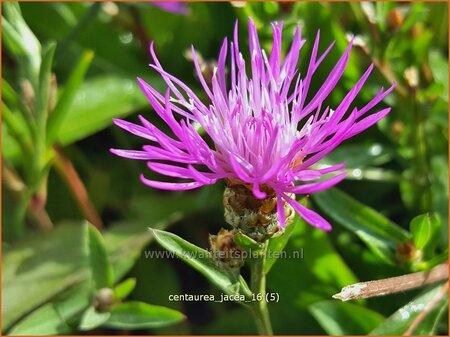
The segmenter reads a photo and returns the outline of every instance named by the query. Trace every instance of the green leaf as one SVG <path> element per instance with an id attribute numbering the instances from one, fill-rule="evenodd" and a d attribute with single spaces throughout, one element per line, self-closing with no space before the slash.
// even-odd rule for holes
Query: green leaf
<path id="1" fill-rule="evenodd" d="M 68 334 L 71 330 L 70 326 L 61 318 L 57 309 L 52 305 L 45 305 L 29 315 L 22 321 L 15 325 L 11 331 L 9 331 L 9 335 L 49 335 Z"/>
<path id="2" fill-rule="evenodd" d="M 86 331 L 94 329 L 100 326 L 104 323 L 110 318 L 111 314 L 110 312 L 99 312 L 92 306 L 90 306 L 83 314 L 81 321 L 79 325 L 79 329 L 83 331 Z"/>
<path id="3" fill-rule="evenodd" d="M 133 79 L 110 75 L 100 77 L 84 82 L 76 93 L 73 102 L 68 110 L 67 114 L 58 130 L 57 140 L 63 145 L 68 145 L 99 131 L 104 128 L 112 124 L 112 118 L 124 117 L 146 106 L 147 102 L 145 96 L 139 89 L 135 81 Z"/>
<path id="4" fill-rule="evenodd" d="M 15 164 L 19 164 L 22 159 L 22 151 L 21 147 L 16 140 L 11 134 L 9 129 L 4 122 L 1 126 L 2 135 L 1 135 L 2 147 L 1 145 L 2 151 L 2 155 L 6 160 L 10 161 Z"/>
<path id="5" fill-rule="evenodd" d="M 22 155 L 28 154 L 30 149 L 27 145 L 30 140 L 30 135 L 26 123 L 21 115 L 10 110 L 10 109 L 2 100 L 2 119 L 8 129 L 8 131 L 18 144 L 21 145 Z"/>
<path id="6" fill-rule="evenodd" d="M 24 145 L 29 142 L 31 148 L 31 138 L 35 132 L 35 122 L 34 117 L 23 103 L 21 98 L 11 85 L 2 77 L 2 97 L 4 101 L 2 99 L 2 107 L 3 111 L 2 118 L 5 124 L 11 124 L 11 122 L 16 125 L 9 125 L 6 136 L 4 137 L 6 142 L 9 142 L 10 135 L 15 138 L 12 142 L 19 144 L 15 146 L 10 144 L 2 145 L 2 153 L 6 159 L 10 160 L 22 156 L 22 164 L 27 165 L 26 161 L 32 159 L 28 158 L 24 158 L 24 152 L 26 153 Z M 8 108 L 13 116 L 14 114 L 13 121 L 8 121 Z M 17 151 L 19 146 L 20 145 L 22 151 Z M 28 154 L 26 154 L 27 157 L 32 157 Z"/>
<path id="7" fill-rule="evenodd" d="M 136 279 L 134 278 L 129 278 L 124 281 L 120 283 L 116 286 L 114 288 L 114 295 L 116 299 L 121 300 L 127 297 L 134 289 L 136 285 Z"/>
<path id="8" fill-rule="evenodd" d="M 91 224 L 85 224 L 86 232 L 86 250 L 90 265 L 92 278 L 97 289 L 106 288 L 112 288 L 114 284 L 114 275 L 113 268 L 109 259 L 103 238 L 100 232 Z"/>
<path id="9" fill-rule="evenodd" d="M 393 149 L 383 144 L 377 143 L 364 143 L 362 144 L 345 144 L 327 155 L 320 163 L 330 165 L 345 162 L 347 168 L 352 169 L 363 168 L 371 166 L 376 166 L 384 164 L 390 161 L 394 155 Z"/>
<path id="10" fill-rule="evenodd" d="M 135 216 L 134 220 L 130 220 L 117 223 L 108 230 L 103 233 L 107 249 L 114 267 L 116 281 L 120 280 L 131 268 L 138 258 L 142 257 L 142 251 L 154 237 L 148 229 L 148 223 L 152 224 L 152 228 L 163 229 L 189 215 L 198 212 L 203 212 L 220 203 L 221 198 L 221 194 L 219 189 L 212 187 L 206 187 L 193 194 L 183 194 L 171 193 L 163 195 L 159 193 L 146 193 L 144 198 L 142 195 L 138 198 L 130 201 L 130 216 Z M 149 207 L 149 205 L 157 205 L 157 207 Z"/>
<path id="11" fill-rule="evenodd" d="M 420 336 L 429 335 L 438 335 L 438 327 L 443 324 L 447 330 L 448 325 L 446 322 L 446 316 L 448 320 L 448 298 L 444 299 L 442 304 L 437 306 L 429 315 L 427 315 L 414 331 L 414 335 Z"/>
<path id="12" fill-rule="evenodd" d="M 11 335 L 70 335 L 74 333 L 74 329 L 72 323 L 78 315 L 89 306 L 91 292 L 89 282 L 84 282 L 76 286 L 71 287 L 54 298 L 51 303 L 45 304 L 34 311 L 16 324 L 7 334 Z"/>
<path id="13" fill-rule="evenodd" d="M 346 303 L 328 300 L 315 303 L 309 307 L 309 310 L 328 335 L 366 335 L 372 330 L 384 321 L 384 317 L 376 312 L 354 303 Z"/>
<path id="14" fill-rule="evenodd" d="M 89 278 L 89 268 L 83 246 L 86 242 L 86 231 L 80 222 L 58 224 L 51 232 L 34 234 L 25 240 L 14 244 L 14 248 L 3 253 L 2 268 L 2 329 L 6 330 L 19 318 L 48 301 L 72 286 L 87 282 Z M 115 277 L 119 280 L 130 270 L 146 245 L 151 241 L 152 237 L 146 226 L 149 221 L 118 222 L 102 234 L 114 269 Z M 176 219 L 167 217 L 171 213 L 167 211 L 159 214 L 150 221 L 159 228 L 165 228 Z M 89 282 L 89 294 L 83 297 L 89 301 L 92 294 L 91 282 Z M 70 307 L 79 308 L 79 305 L 72 305 L 69 301 Z M 185 210 L 186 214 L 193 209 Z M 70 308 L 65 309 L 70 313 Z"/>
<path id="15" fill-rule="evenodd" d="M 125 303 L 116 305 L 110 310 L 111 315 L 104 325 L 104 326 L 121 329 L 142 329 L 162 327 L 174 324 L 182 321 L 185 317 L 183 314 L 175 310 L 160 306 L 152 305 L 141 302 L 127 302 Z"/>
<path id="16" fill-rule="evenodd" d="M 440 221 L 437 215 L 431 215 L 427 213 L 427 214 L 417 216 L 412 220 L 410 224 L 410 228 L 413 238 L 414 245 L 417 249 L 422 250 L 431 242 L 433 237 L 435 239 L 433 243 L 434 247 L 438 243 L 440 231 Z"/>
<path id="17" fill-rule="evenodd" d="M 210 281 L 228 294 L 238 294 L 240 289 L 239 281 L 236 274 L 222 269 L 217 266 L 211 258 L 209 252 L 188 242 L 174 234 L 160 230 L 150 229 L 153 233 L 156 239 L 160 245 L 170 252 L 174 254 L 179 258 L 188 264 L 203 275 Z"/>
<path id="18" fill-rule="evenodd" d="M 21 102 L 21 99 L 19 95 L 14 89 L 8 82 L 6 79 L 2 78 L 2 89 L 1 87 L 2 93 L 2 98 L 10 105 L 16 107 L 20 106 Z"/>
<path id="19" fill-rule="evenodd" d="M 17 56 L 26 55 L 26 50 L 22 43 L 20 35 L 18 33 L 10 23 L 7 19 L 3 18 L 2 21 L 2 37 L 6 47 L 9 49 L 12 54 Z"/>
<path id="20" fill-rule="evenodd" d="M 82 227 L 78 224 L 75 225 L 63 225 L 57 226 L 49 233 L 34 234 L 31 238 L 15 243 L 14 248 L 4 254 L 2 260 L 2 329 L 6 329 L 15 321 L 25 314 L 74 284 L 84 279 L 87 275 L 85 260 L 82 255 Z"/>
<path id="21" fill-rule="evenodd" d="M 267 250 L 267 256 L 266 261 L 264 267 L 264 272 L 267 274 L 270 270 L 277 260 L 280 254 L 285 247 L 290 237 L 294 230 L 295 226 L 300 225 L 306 225 L 304 221 L 297 215 L 294 222 L 286 227 L 284 232 L 281 236 L 270 239 Z"/>
<path id="22" fill-rule="evenodd" d="M 56 42 L 51 42 L 44 46 L 42 53 L 42 62 L 39 75 L 39 90 L 36 95 L 38 101 L 37 104 L 37 119 L 39 123 L 40 119 L 44 124 L 48 115 L 48 106 L 51 76 L 52 67 L 54 54 L 56 47 Z M 38 124 L 38 129 L 40 126 Z M 42 126 L 45 127 L 45 124 Z"/>
<path id="23" fill-rule="evenodd" d="M 333 188 L 313 195 L 314 200 L 324 212 L 337 222 L 354 233 L 380 258 L 387 263 L 391 264 L 395 264 L 395 258 L 394 251 L 397 245 L 409 239 L 409 233 L 373 209 L 359 202 L 340 190 Z"/>
<path id="24" fill-rule="evenodd" d="M 249 250 L 253 252 L 256 252 L 261 250 L 261 244 L 246 235 L 241 232 L 238 232 L 234 237 L 234 239 L 235 243 L 245 250 Z"/>
<path id="25" fill-rule="evenodd" d="M 448 157 L 443 154 L 435 156 L 431 159 L 432 195 L 432 209 L 439 214 L 443 224 L 448 224 L 448 206 L 449 184 L 448 173 L 449 175 L 448 166 Z M 445 225 L 441 227 L 440 244 L 443 246 L 448 246 L 448 226 Z"/>
<path id="26" fill-rule="evenodd" d="M 71 334 L 74 330 L 61 323 L 67 321 L 74 321 L 81 311 L 88 306 L 92 295 L 90 282 L 83 282 L 84 291 L 70 290 L 69 294 L 62 293 L 50 303 L 41 306 L 14 326 L 14 330 L 26 334 Z M 105 241 L 118 278 L 122 277 L 130 269 L 137 257 L 141 256 L 141 251 L 148 243 L 152 237 L 143 223 L 124 223 L 119 226 L 114 226 L 104 234 Z M 40 284 L 49 284 L 55 294 L 61 291 L 65 284 L 70 285 L 85 279 L 87 275 L 84 264 L 82 268 L 75 269 L 73 275 L 67 275 L 67 283 L 58 284 L 62 276 L 59 268 L 54 271 L 59 274 L 54 274 L 50 268 L 44 276 L 49 280 L 34 279 L 38 274 L 33 273 L 24 275 L 26 279 L 25 283 L 16 283 L 18 276 L 5 275 L 8 279 L 8 285 L 4 290 L 9 293 L 4 295 L 8 301 L 12 285 L 16 285 L 20 288 L 11 295 L 16 302 L 4 304 L 4 318 L 8 318 L 15 313 L 8 309 L 12 303 L 17 305 L 13 306 L 20 312 L 36 305 L 36 300 L 26 301 L 35 297 L 44 299 L 46 294 L 41 287 L 29 287 L 29 282 Z M 81 224 L 74 226 L 57 226 L 55 230 L 66 227 L 78 230 L 76 235 L 72 230 L 67 234 L 67 238 L 58 236 L 53 239 L 49 238 L 54 244 L 59 243 L 61 251 L 49 248 L 53 245 L 46 244 L 49 256 L 65 256 L 70 260 L 61 263 L 66 267 L 73 263 L 85 260 L 74 253 L 81 254 Z M 44 324 L 36 325 L 40 318 L 47 317 L 45 312 L 57 310 L 59 317 L 55 316 Z M 36 259 L 42 258 L 48 264 L 52 264 L 50 259 L 44 255 L 40 247 L 35 250 Z M 11 259 L 4 256 L 7 267 L 10 268 Z M 168 224 L 162 222 L 159 226 L 163 227 Z M 37 241 L 45 241 L 40 236 Z M 4 329 L 9 321 L 4 321 Z M 79 240 L 72 239 L 78 235 Z M 73 246 L 66 243 L 73 242 Z M 17 295 L 22 293 L 24 297 Z"/>
<path id="27" fill-rule="evenodd" d="M 443 252 L 425 261 L 415 263 L 412 267 L 413 267 L 412 270 L 415 271 L 419 271 L 428 270 L 438 265 L 439 264 L 446 262 L 448 259 L 448 248 L 445 248 Z"/>
<path id="28" fill-rule="evenodd" d="M 37 84 L 41 63 L 41 45 L 36 37 L 23 19 L 19 4 L 14 2 L 7 2 L 2 4 L 5 18 L 2 18 L 2 36 L 5 40 L 5 44 L 10 50 L 12 55 L 18 58 L 24 68 L 26 75 L 32 82 L 35 86 Z"/>
<path id="29" fill-rule="evenodd" d="M 413 332 L 412 335 L 433 335 L 437 332 L 435 330 L 436 324 L 442 315 L 442 311 L 448 304 L 447 292 L 443 292 L 442 284 L 425 290 L 406 305 L 399 309 L 376 328 L 370 332 L 370 335 L 401 335 L 405 333 L 412 323 L 430 302 L 434 300 L 439 300 L 435 307 L 419 325 Z"/>
<path id="30" fill-rule="evenodd" d="M 59 128 L 66 117 L 73 102 L 76 94 L 84 79 L 87 71 L 94 56 L 94 52 L 90 51 L 85 51 L 72 72 L 58 101 L 54 109 L 50 114 L 47 126 L 47 145 L 52 145 L 58 133 Z"/>
<path id="31" fill-rule="evenodd" d="M 434 78 L 436 82 L 442 84 L 443 88 L 442 92 L 442 96 L 445 101 L 448 102 L 448 60 L 437 50 L 433 49 L 429 51 L 428 57 L 429 59 L 429 64 Z"/>

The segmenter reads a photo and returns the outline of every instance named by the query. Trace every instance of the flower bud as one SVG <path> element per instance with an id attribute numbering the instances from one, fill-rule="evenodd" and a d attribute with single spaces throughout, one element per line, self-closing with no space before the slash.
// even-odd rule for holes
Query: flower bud
<path id="1" fill-rule="evenodd" d="M 93 305 L 98 312 L 106 311 L 115 303 L 115 299 L 114 292 L 112 289 L 108 288 L 100 288 L 95 295 L 93 302 Z"/>
<path id="2" fill-rule="evenodd" d="M 387 16 L 387 24 L 388 28 L 390 31 L 394 31 L 398 29 L 403 25 L 404 21 L 404 16 L 401 10 L 397 8 L 390 11 Z"/>
<path id="3" fill-rule="evenodd" d="M 424 33 L 424 26 L 419 23 L 417 23 L 413 25 L 410 32 L 413 39 L 419 39 Z"/>
<path id="4" fill-rule="evenodd" d="M 282 234 L 284 229 L 280 225 L 277 212 L 277 199 L 274 192 L 267 188 L 263 191 L 268 194 L 266 199 L 259 199 L 255 197 L 250 189 L 243 185 L 230 184 L 225 188 L 223 199 L 225 211 L 225 221 L 237 229 L 241 230 L 244 234 L 257 241 L 262 242 L 274 236 L 278 236 Z M 287 225 L 292 222 L 295 215 L 294 209 L 283 201 L 286 220 Z"/>
<path id="5" fill-rule="evenodd" d="M 422 258 L 422 251 L 417 249 L 414 244 L 410 241 L 407 241 L 400 244 L 396 247 L 396 256 L 398 260 L 402 263 L 408 263 L 406 264 L 417 262 L 421 260 Z"/>
<path id="6" fill-rule="evenodd" d="M 51 112 L 52 112 L 56 105 L 57 99 L 57 79 L 55 74 L 53 72 L 51 75 L 49 87 L 48 96 L 48 111 Z"/>
<path id="7" fill-rule="evenodd" d="M 236 230 L 226 230 L 222 228 L 217 235 L 210 235 L 209 240 L 211 251 L 213 258 L 217 263 L 221 267 L 227 269 L 237 269 L 243 266 L 244 262 L 244 258 L 242 249 L 234 242 L 234 237 L 237 232 Z"/>
<path id="8" fill-rule="evenodd" d="M 25 107 L 30 111 L 34 113 L 35 98 L 35 94 L 32 83 L 28 80 L 23 80 L 20 82 L 21 92 L 21 100 Z"/>
<path id="9" fill-rule="evenodd" d="M 393 122 L 391 126 L 391 134 L 397 139 L 399 139 L 403 134 L 405 130 L 405 126 L 404 125 L 401 121 L 397 120 Z"/>
<path id="10" fill-rule="evenodd" d="M 416 67 L 412 66 L 404 70 L 403 76 L 407 83 L 410 88 L 417 88 L 417 87 L 419 84 L 419 75 L 418 70 Z"/>

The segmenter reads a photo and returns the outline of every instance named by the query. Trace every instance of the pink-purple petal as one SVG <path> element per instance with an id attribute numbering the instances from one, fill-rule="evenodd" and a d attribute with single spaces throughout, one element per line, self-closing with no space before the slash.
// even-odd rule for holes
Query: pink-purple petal
<path id="1" fill-rule="evenodd" d="M 289 197 L 285 194 L 283 197 L 300 215 L 306 222 L 315 227 L 321 230 L 326 231 L 330 231 L 332 228 L 328 221 L 315 212 L 309 209 L 302 205 L 297 201 Z"/>
<path id="2" fill-rule="evenodd" d="M 164 182 L 147 179 L 143 174 L 140 177 L 141 182 L 147 186 L 159 189 L 166 190 L 178 191 L 181 190 L 188 190 L 195 189 L 204 185 L 204 184 L 194 181 L 195 182 L 178 183 Z"/>
<path id="3" fill-rule="evenodd" d="M 319 182 L 301 185 L 292 188 L 288 190 L 290 193 L 301 194 L 306 194 L 315 193 L 334 186 L 340 182 L 345 178 L 346 174 L 346 172 L 337 175 L 331 178 Z"/>

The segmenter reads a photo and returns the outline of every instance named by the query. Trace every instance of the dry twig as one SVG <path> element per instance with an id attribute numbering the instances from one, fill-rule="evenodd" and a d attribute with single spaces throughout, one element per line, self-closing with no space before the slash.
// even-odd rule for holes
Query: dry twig
<path id="1" fill-rule="evenodd" d="M 358 283 L 344 287 L 340 293 L 333 295 L 333 298 L 343 301 L 381 296 L 405 291 L 417 288 L 425 285 L 434 283 L 448 279 L 448 264 L 444 263 L 435 267 L 428 271 L 414 273 L 380 280 L 363 282 Z"/>

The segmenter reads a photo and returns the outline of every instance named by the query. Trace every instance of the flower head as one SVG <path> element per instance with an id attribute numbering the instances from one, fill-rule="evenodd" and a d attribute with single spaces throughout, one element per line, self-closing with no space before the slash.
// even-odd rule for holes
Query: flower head
<path id="1" fill-rule="evenodd" d="M 148 167 L 155 172 L 169 177 L 183 179 L 178 182 L 167 182 L 151 180 L 141 174 L 141 181 L 151 187 L 168 190 L 187 190 L 214 183 L 223 178 L 230 184 L 246 186 L 257 199 L 276 198 L 279 222 L 283 227 L 286 221 L 283 205 L 288 204 L 310 224 L 323 230 L 331 230 L 330 224 L 318 214 L 302 205 L 293 198 L 294 194 L 305 195 L 323 190 L 339 183 L 346 174 L 338 172 L 344 168 L 345 163 L 318 169 L 312 166 L 345 140 L 372 126 L 389 113 L 390 107 L 372 113 L 373 108 L 392 91 L 393 86 L 385 91 L 382 87 L 372 100 L 363 106 L 349 109 L 373 69 L 372 64 L 336 107 L 323 106 L 324 101 L 336 86 L 346 67 L 352 45 L 352 41 L 315 94 L 308 91 L 314 74 L 335 43 L 333 43 L 319 56 L 320 30 L 315 40 L 306 74 L 298 74 L 297 65 L 300 51 L 305 42 L 301 37 L 300 28 L 296 28 L 291 46 L 286 56 L 282 59 L 282 23 L 273 23 L 273 46 L 269 55 L 261 48 L 254 23 L 249 18 L 250 76 L 246 69 L 246 62 L 239 49 L 237 23 L 231 43 L 224 39 L 218 58 L 218 62 L 210 83 L 203 76 L 193 46 L 192 51 L 196 72 L 207 98 L 205 103 L 183 82 L 165 71 L 155 54 L 152 43 L 150 49 L 153 62 L 150 66 L 161 75 L 168 87 L 166 94 L 161 94 L 150 85 L 138 78 L 139 84 L 155 111 L 171 130 L 171 136 L 164 133 L 140 115 L 141 126 L 122 120 L 114 120 L 115 124 L 127 131 L 150 141 L 140 151 L 115 149 L 110 150 L 118 156 L 147 161 Z M 203 129 L 206 137 L 202 138 L 199 126 Z M 230 56 L 227 68 L 228 48 Z"/>

